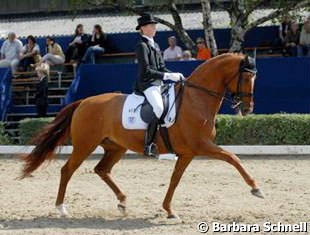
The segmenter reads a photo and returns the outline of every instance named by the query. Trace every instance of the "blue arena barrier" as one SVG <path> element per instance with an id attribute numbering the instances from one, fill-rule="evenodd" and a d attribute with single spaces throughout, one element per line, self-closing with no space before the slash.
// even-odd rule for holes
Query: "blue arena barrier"
<path id="1" fill-rule="evenodd" d="M 255 92 L 255 106 L 254 113 L 261 114 L 282 113 L 280 112 L 293 113 L 310 113 L 310 58 L 257 58 L 257 65 L 258 71 Z M 133 85 L 137 75 L 137 64 L 102 64 L 100 65 L 81 65 L 78 75 L 74 81 L 66 97 L 66 104 L 70 103 L 76 100 L 85 98 L 91 96 L 109 92 L 114 92 L 131 93 L 133 89 Z M 202 62 L 196 61 L 191 61 L 189 62 L 167 62 L 167 67 L 173 71 L 182 72 L 186 77 Z M 233 113 L 229 103 L 224 103 L 220 113 Z"/>
<path id="2" fill-rule="evenodd" d="M 3 121 L 7 112 L 8 112 L 11 107 L 11 70 L 7 68 L 0 68 L 0 120 Z"/>

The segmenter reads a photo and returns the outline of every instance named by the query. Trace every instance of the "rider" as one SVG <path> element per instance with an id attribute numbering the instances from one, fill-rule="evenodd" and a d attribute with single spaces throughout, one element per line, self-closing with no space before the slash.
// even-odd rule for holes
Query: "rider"
<path id="1" fill-rule="evenodd" d="M 136 47 L 136 54 L 138 65 L 138 80 L 136 81 L 135 88 L 136 91 L 144 94 L 146 98 L 151 105 L 155 116 L 148 125 L 145 137 L 145 147 L 144 154 L 147 156 L 157 156 L 156 146 L 153 142 L 158 126 L 159 120 L 164 110 L 162 97 L 161 94 L 161 85 L 163 84 L 163 80 L 170 80 L 176 83 L 185 77 L 180 73 L 173 73 L 166 68 L 158 44 L 154 42 L 153 36 L 155 36 L 157 23 L 152 15 L 146 14 L 137 19 L 138 25 L 135 30 L 140 30 L 141 36 L 141 40 Z"/>

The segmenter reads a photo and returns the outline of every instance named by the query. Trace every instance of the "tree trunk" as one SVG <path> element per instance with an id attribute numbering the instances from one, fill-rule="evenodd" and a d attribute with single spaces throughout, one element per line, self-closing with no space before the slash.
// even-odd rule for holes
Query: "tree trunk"
<path id="1" fill-rule="evenodd" d="M 267 21 L 275 18 L 290 11 L 298 9 L 305 7 L 310 6 L 310 0 L 294 1 L 287 1 L 283 6 L 276 9 L 269 14 L 249 23 L 249 15 L 256 9 L 260 6 L 270 1 L 265 0 L 256 1 L 256 3 L 253 2 L 251 7 L 246 7 L 246 0 L 234 0 L 230 1 L 229 7 L 226 7 L 217 0 L 214 0 L 216 4 L 228 12 L 230 16 L 232 29 L 231 28 L 231 33 L 230 52 L 239 52 L 243 50 L 243 45 L 245 38 L 245 34 L 251 29 L 258 26 L 263 23 Z"/>
<path id="2" fill-rule="evenodd" d="M 195 44 L 186 31 L 183 26 L 181 17 L 175 4 L 176 3 L 171 3 L 169 7 L 169 9 L 171 13 L 174 20 L 174 26 L 173 30 L 175 30 L 178 36 L 181 40 L 185 46 L 188 50 L 192 50 L 195 45 Z"/>
<path id="3" fill-rule="evenodd" d="M 183 27 L 181 28 L 178 27 L 176 23 L 175 27 L 176 26 L 175 30 L 178 36 L 188 50 L 192 50 L 194 48 L 195 44 L 184 29 Z"/>
<path id="4" fill-rule="evenodd" d="M 212 55 L 214 56 L 218 55 L 218 53 L 216 41 L 214 35 L 212 20 L 211 15 L 211 11 L 210 0 L 201 0 L 202 12 L 203 16 L 203 20 L 204 32 L 207 45 L 211 50 Z"/>
<path id="5" fill-rule="evenodd" d="M 229 52 L 242 52 L 243 50 L 245 37 L 246 31 L 245 27 L 247 23 L 247 19 L 246 19 L 243 17 L 244 11 L 239 9 L 237 9 L 230 12 L 230 18 L 232 27 L 231 30 L 231 36 L 230 47 Z"/>
<path id="6" fill-rule="evenodd" d="M 183 26 L 181 17 L 180 16 L 179 12 L 174 2 L 175 1 L 170 1 L 169 5 L 165 5 L 169 10 L 173 18 L 174 22 L 174 25 L 173 23 L 158 17 L 154 17 L 156 21 L 168 27 L 172 30 L 176 32 L 177 35 L 183 43 L 188 50 L 192 50 L 195 45 L 195 44 L 186 31 Z M 145 12 L 142 10 L 138 9 L 131 5 L 122 4 L 118 2 L 117 6 L 124 10 L 132 12 L 139 15 L 143 15 Z"/>
<path id="7" fill-rule="evenodd" d="M 229 52 L 242 52 L 244 47 L 244 40 L 246 32 L 244 28 L 243 27 L 239 25 L 239 23 L 235 25 L 234 25 L 231 30 L 231 39 Z"/>

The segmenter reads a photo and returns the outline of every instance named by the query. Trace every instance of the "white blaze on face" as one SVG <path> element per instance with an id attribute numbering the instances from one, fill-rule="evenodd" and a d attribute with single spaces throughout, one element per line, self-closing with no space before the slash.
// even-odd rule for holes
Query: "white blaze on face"
<path id="1" fill-rule="evenodd" d="M 256 78 L 256 75 L 253 75 L 251 78 L 251 92 L 254 93 L 254 86 Z"/>
<path id="2" fill-rule="evenodd" d="M 254 74 L 251 78 L 251 92 L 254 96 L 254 89 L 256 77 L 256 74 Z M 253 108 L 254 105 L 253 96 L 251 102 L 250 106 Z"/>

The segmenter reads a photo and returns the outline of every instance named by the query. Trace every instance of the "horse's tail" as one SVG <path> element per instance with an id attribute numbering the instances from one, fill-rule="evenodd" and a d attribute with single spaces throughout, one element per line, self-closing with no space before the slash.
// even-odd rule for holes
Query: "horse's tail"
<path id="1" fill-rule="evenodd" d="M 31 144 L 36 145 L 30 154 L 23 157 L 23 159 L 25 162 L 22 172 L 21 179 L 30 176 L 30 174 L 38 168 L 41 164 L 47 160 L 50 161 L 56 158 L 54 152 L 56 147 L 63 144 L 70 135 L 70 127 L 73 114 L 76 109 L 80 104 L 83 100 L 79 100 L 69 105 L 59 112 L 55 119 L 45 127 L 42 130 L 42 131 L 31 140 Z"/>

